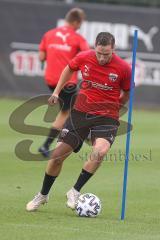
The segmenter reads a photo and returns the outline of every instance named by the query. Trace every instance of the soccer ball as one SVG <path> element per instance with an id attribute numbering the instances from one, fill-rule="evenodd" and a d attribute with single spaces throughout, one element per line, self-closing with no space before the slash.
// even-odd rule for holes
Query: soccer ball
<path id="1" fill-rule="evenodd" d="M 77 214 L 81 217 L 95 217 L 99 215 L 101 211 L 101 202 L 99 198 L 95 195 L 91 193 L 87 193 L 80 195 L 80 196 L 76 204 L 76 208 L 75 209 Z"/>

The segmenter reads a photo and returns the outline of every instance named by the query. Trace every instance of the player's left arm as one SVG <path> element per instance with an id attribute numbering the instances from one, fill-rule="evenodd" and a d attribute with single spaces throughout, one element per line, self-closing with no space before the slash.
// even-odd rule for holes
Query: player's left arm
<path id="1" fill-rule="evenodd" d="M 39 59 L 42 63 L 43 62 L 46 60 L 46 52 L 41 50 L 39 52 Z"/>
<path id="2" fill-rule="evenodd" d="M 124 106 L 127 102 L 128 102 L 129 98 L 130 91 L 129 90 L 127 91 L 121 90 L 120 99 L 119 97 L 120 107 Z"/>
<path id="3" fill-rule="evenodd" d="M 121 91 L 119 100 L 120 104 L 120 107 L 122 107 L 128 102 L 130 93 L 131 76 L 131 68 L 128 63 L 126 63 L 125 68 L 123 72 L 123 75 L 120 87 L 121 87 Z"/>

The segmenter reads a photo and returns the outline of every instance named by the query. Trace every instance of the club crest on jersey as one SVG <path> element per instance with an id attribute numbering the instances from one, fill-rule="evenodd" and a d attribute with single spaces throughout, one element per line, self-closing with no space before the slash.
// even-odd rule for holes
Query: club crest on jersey
<path id="1" fill-rule="evenodd" d="M 115 82 L 117 80 L 118 76 L 117 74 L 111 73 L 109 75 L 109 79 L 110 81 Z"/>

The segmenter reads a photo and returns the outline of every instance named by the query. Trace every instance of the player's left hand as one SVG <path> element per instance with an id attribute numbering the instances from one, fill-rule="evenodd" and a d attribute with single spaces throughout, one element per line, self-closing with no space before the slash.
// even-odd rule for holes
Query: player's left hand
<path id="1" fill-rule="evenodd" d="M 48 99 L 48 103 L 51 105 L 53 105 L 57 103 L 58 101 L 59 96 L 56 94 L 52 94 L 50 98 Z"/>

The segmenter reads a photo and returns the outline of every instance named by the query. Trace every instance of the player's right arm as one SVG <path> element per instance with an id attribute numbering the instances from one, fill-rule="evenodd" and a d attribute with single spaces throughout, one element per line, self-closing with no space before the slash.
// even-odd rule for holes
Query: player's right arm
<path id="1" fill-rule="evenodd" d="M 76 54 L 76 58 L 75 56 L 64 69 L 61 75 L 57 85 L 53 93 L 49 99 L 48 100 L 49 104 L 51 104 L 51 105 L 57 102 L 58 100 L 59 94 L 62 89 L 67 82 L 68 81 L 70 80 L 74 71 L 78 71 L 79 69 L 80 64 L 81 66 L 81 57 L 82 59 L 84 58 L 80 56 L 84 54 L 81 53 L 77 55 Z"/>
<path id="2" fill-rule="evenodd" d="M 42 63 L 43 62 L 46 60 L 47 52 L 47 44 L 46 40 L 48 32 L 47 34 L 46 32 L 43 36 L 39 45 L 39 59 Z"/>
<path id="3" fill-rule="evenodd" d="M 48 100 L 49 104 L 51 105 L 57 102 L 58 100 L 59 94 L 62 89 L 67 82 L 69 80 L 70 80 L 71 77 L 74 71 L 75 70 L 73 70 L 67 65 L 64 69 L 61 75 L 57 85 L 53 93 L 49 99 Z"/>
<path id="4" fill-rule="evenodd" d="M 39 59 L 42 63 L 43 62 L 46 60 L 46 52 L 41 50 L 39 50 Z"/>

